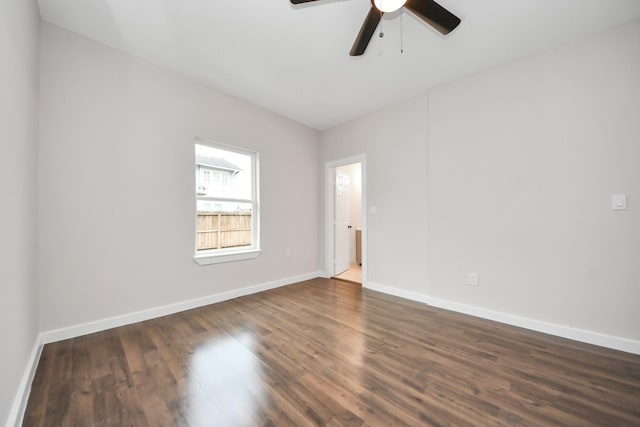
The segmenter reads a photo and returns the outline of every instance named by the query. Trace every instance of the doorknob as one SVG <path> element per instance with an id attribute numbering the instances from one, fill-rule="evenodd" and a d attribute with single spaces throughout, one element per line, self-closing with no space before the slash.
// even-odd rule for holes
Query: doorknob
<path id="1" fill-rule="evenodd" d="M 351 229 L 353 227 L 350 225 L 348 225 L 348 229 Z"/>

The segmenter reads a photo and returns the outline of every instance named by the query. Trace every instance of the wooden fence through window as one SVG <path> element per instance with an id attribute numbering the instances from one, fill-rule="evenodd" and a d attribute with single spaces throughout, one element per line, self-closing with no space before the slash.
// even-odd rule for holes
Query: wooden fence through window
<path id="1" fill-rule="evenodd" d="M 252 231 L 251 233 L 252 220 L 251 213 L 223 212 L 198 212 L 197 217 L 197 250 L 219 249 L 232 247 L 247 246 L 251 245 Z"/>

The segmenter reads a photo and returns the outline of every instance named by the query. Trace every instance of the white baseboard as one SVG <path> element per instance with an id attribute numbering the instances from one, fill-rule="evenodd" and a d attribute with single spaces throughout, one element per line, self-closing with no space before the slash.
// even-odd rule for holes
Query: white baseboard
<path id="1" fill-rule="evenodd" d="M 43 344 L 59 341 L 105 330 L 151 319 L 211 304 L 276 288 L 322 276 L 323 272 L 318 271 L 261 284 L 245 287 L 203 297 L 131 313 L 72 326 L 48 331 L 42 333 Z"/>
<path id="2" fill-rule="evenodd" d="M 327 277 L 326 272 L 319 271 L 278 280 L 168 305 L 73 326 L 40 333 L 35 342 L 8 417 L 6 427 L 18 427 L 22 424 L 31 385 L 44 344 L 71 338 L 112 328 L 155 318 L 235 298 L 260 292 L 319 277 Z M 373 290 L 433 306 L 532 330 L 640 355 L 640 341 L 633 340 L 592 332 L 504 313 L 442 299 L 369 281 L 364 287 Z"/>
<path id="3" fill-rule="evenodd" d="M 385 285 L 369 281 L 366 285 L 363 283 L 363 287 L 376 291 L 403 298 L 408 299 L 414 301 L 421 302 L 429 305 L 429 298 L 427 295 L 410 291 L 405 290 L 398 288 Z"/>
<path id="4" fill-rule="evenodd" d="M 32 350 L 30 354 L 22 377 L 7 418 L 6 427 L 18 427 L 22 426 L 27 403 L 30 393 L 31 387 L 43 347 L 43 335 L 39 334 L 36 338 Z"/>
<path id="5" fill-rule="evenodd" d="M 431 297 L 427 295 L 405 290 L 376 283 L 370 282 L 365 287 L 373 290 L 411 300 L 424 303 L 428 305 L 449 310 L 506 324 L 586 343 L 600 346 L 635 354 L 640 354 L 640 341 L 633 340 L 580 329 L 496 311 L 443 299 Z"/>
<path id="6" fill-rule="evenodd" d="M 260 292 L 319 277 L 323 277 L 326 273 L 318 271 L 265 283 L 224 292 L 208 296 L 118 316 L 40 333 L 37 338 L 26 365 L 25 371 L 22 377 L 7 419 L 6 427 L 18 427 L 22 425 L 31 386 L 43 348 L 44 344 L 50 343 L 112 328 L 155 318 L 235 298 Z"/>

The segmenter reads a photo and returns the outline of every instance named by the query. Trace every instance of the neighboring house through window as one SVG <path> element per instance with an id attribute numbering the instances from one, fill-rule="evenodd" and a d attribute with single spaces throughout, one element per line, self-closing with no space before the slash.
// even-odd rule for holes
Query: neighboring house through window
<path id="1" fill-rule="evenodd" d="M 207 264 L 253 258 L 259 254 L 258 160 L 258 153 L 199 139 L 195 145 L 196 232 L 195 241 L 196 250 L 194 259 L 200 264 Z"/>

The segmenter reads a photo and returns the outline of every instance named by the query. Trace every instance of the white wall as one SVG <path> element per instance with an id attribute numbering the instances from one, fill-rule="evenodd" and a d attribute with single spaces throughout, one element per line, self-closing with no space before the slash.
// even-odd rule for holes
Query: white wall
<path id="1" fill-rule="evenodd" d="M 318 271 L 319 202 L 318 133 L 293 122 L 47 23 L 42 26 L 39 230 L 41 238 L 39 272 L 42 330 L 51 330 L 228 291 L 239 288 Z M 261 164 L 262 253 L 258 259 L 200 267 L 193 261 L 194 239 L 194 138 L 198 136 L 259 151 Z M 292 257 L 286 257 L 286 248 L 291 248 Z"/>
<path id="2" fill-rule="evenodd" d="M 349 242 L 350 246 L 350 264 L 356 264 L 356 241 L 355 243 L 356 230 L 361 230 L 362 226 L 362 219 L 361 215 L 362 199 L 361 165 L 360 163 L 355 163 L 336 168 L 337 171 L 349 177 L 350 183 L 349 195 L 350 219 L 350 224 L 351 226 Z"/>
<path id="3" fill-rule="evenodd" d="M 432 296 L 591 331 L 640 340 L 640 99 L 640 22 L 537 57 L 482 73 L 430 91 L 429 100 L 429 283 Z M 625 193 L 629 196 L 629 210 L 616 213 L 610 209 L 610 194 Z M 468 271 L 480 273 L 480 287 L 465 286 Z"/>
<path id="4" fill-rule="evenodd" d="M 37 302 L 35 294 L 36 238 L 37 130 L 38 48 L 39 16 L 35 1 L 17 0 L 3 0 L 0 4 L 0 193 L 2 197 L 0 212 L 0 335 L 3 345 L 0 355 L 0 425 L 4 425 L 9 416 L 11 404 L 16 396 L 23 373 L 27 368 L 29 357 L 37 336 Z"/>
<path id="5" fill-rule="evenodd" d="M 322 133 L 322 158 L 324 163 L 363 153 L 367 154 L 367 189 L 368 207 L 377 207 L 377 214 L 367 216 L 368 237 L 368 281 L 376 283 L 394 285 L 416 292 L 426 292 L 426 255 L 424 246 L 426 234 L 426 117 L 427 99 L 424 95 Z"/>
<path id="6" fill-rule="evenodd" d="M 324 162 L 360 153 L 368 154 L 368 206 L 378 206 L 378 215 L 369 217 L 369 279 L 372 287 L 425 301 L 440 301 L 502 314 L 535 320 L 536 327 L 547 323 L 630 340 L 640 341 L 640 262 L 640 214 L 637 207 L 640 189 L 640 22 L 530 59 L 477 74 L 433 90 L 424 95 L 323 133 L 322 158 Z M 629 211 L 611 212 L 609 198 L 612 193 L 626 193 L 629 198 Z M 468 272 L 480 273 L 480 287 L 466 285 Z"/>

